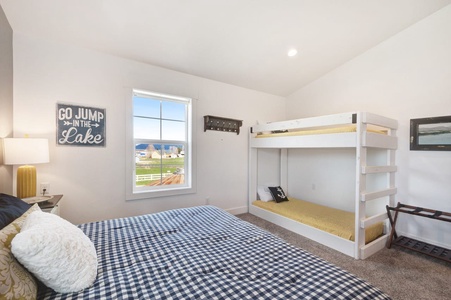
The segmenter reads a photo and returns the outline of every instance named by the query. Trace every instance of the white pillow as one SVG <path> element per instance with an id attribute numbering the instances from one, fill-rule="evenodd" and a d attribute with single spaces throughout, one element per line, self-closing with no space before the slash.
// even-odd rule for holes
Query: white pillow
<path id="1" fill-rule="evenodd" d="M 257 192 L 260 200 L 266 202 L 273 200 L 275 200 L 274 199 L 270 191 L 267 186 L 258 186 L 257 188 Z"/>
<path id="2" fill-rule="evenodd" d="M 13 254 L 19 262 L 23 265 L 43 283 L 57 292 L 65 293 L 72 292 L 76 292 L 88 287 L 93 283 L 97 275 L 97 256 L 95 248 L 93 244 L 87 236 L 78 228 L 74 225 L 56 215 L 39 211 L 31 213 L 25 220 L 20 233 L 17 234 L 11 243 L 11 249 Z"/>

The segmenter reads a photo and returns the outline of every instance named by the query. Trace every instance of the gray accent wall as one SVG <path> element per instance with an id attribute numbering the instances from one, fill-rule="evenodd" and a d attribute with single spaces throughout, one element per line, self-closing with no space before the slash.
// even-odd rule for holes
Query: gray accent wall
<path id="1" fill-rule="evenodd" d="M 13 34 L 12 29 L 0 5 L 0 138 L 11 137 L 13 130 Z M 13 189 L 12 172 L 12 166 L 7 166 L 3 165 L 3 155 L 2 142 L 0 142 L 0 192 L 11 194 Z"/>

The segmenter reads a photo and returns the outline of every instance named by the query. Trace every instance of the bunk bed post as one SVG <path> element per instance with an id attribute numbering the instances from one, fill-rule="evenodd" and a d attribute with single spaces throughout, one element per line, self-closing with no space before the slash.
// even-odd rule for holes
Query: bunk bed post
<path id="1" fill-rule="evenodd" d="M 257 199 L 257 187 L 258 157 L 258 149 L 251 146 L 252 130 L 249 135 L 249 149 L 248 158 L 249 162 L 248 173 L 249 171 L 248 178 L 248 212 L 250 212 L 250 208 L 252 204 L 253 201 Z"/>
<path id="2" fill-rule="evenodd" d="M 280 149 L 280 173 L 279 177 L 280 181 L 280 185 L 289 195 L 288 184 L 288 149 L 284 148 Z"/>
<path id="3" fill-rule="evenodd" d="M 356 112 L 357 118 L 356 129 L 357 133 L 356 138 L 357 138 L 356 145 L 356 179 L 355 202 L 355 231 L 354 254 L 354 259 L 360 259 L 361 257 L 360 249 L 365 245 L 365 229 L 361 225 L 361 221 L 365 216 L 366 210 L 365 203 L 362 199 L 362 195 L 366 189 L 366 174 L 362 173 L 362 168 L 366 166 L 367 160 L 367 149 L 362 144 L 366 130 L 366 124 L 362 122 L 364 117 L 362 112 Z"/>
<path id="4" fill-rule="evenodd" d="M 389 220 L 388 225 L 386 221 L 386 227 L 387 233 L 390 232 L 389 242 L 388 240 L 387 244 L 387 248 L 391 248 L 391 241 L 394 233 L 397 238 L 396 233 L 394 228 L 394 224 L 391 219 L 391 215 L 389 210 L 387 208 L 387 214 L 389 218 Z M 395 160 L 395 154 L 396 156 L 395 150 L 391 149 L 387 149 L 387 165 L 393 167 L 397 166 L 396 165 Z M 395 182 L 395 173 L 393 172 L 389 172 L 387 178 L 387 186 L 390 188 L 394 188 L 396 183 Z M 388 205 L 389 207 L 393 207 L 395 203 L 396 198 L 396 194 L 391 194 L 388 198 Z M 396 136 L 396 129 L 391 128 L 389 134 L 391 136 Z M 395 216 L 397 219 L 397 214 L 398 212 L 396 210 L 396 216 Z"/>

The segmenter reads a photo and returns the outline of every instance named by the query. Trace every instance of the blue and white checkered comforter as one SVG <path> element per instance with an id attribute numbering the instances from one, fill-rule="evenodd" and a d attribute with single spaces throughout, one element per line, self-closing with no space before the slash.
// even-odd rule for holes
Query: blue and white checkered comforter
<path id="1" fill-rule="evenodd" d="M 190 208 L 173 210 L 155 214 L 83 224 L 79 226 L 94 243 L 97 250 L 99 263 L 97 278 L 93 286 L 78 293 L 59 294 L 48 288 L 41 288 L 38 299 L 294 299 L 390 299 L 384 293 L 353 275 L 285 242 L 269 233 L 237 218 L 218 208 L 210 206 Z"/>

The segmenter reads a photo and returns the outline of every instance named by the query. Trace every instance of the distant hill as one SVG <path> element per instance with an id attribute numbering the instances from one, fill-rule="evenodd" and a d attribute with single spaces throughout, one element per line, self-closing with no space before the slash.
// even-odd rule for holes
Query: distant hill
<path id="1" fill-rule="evenodd" d="M 444 126 L 426 127 L 421 127 L 420 125 L 419 131 L 418 129 L 420 135 L 424 135 L 439 134 L 451 133 L 451 127 L 449 126 Z"/>
<path id="2" fill-rule="evenodd" d="M 137 144 L 135 147 L 136 150 L 146 150 L 148 145 L 149 144 Z M 176 145 L 165 145 L 164 150 L 168 151 L 173 146 L 178 146 Z M 154 147 L 156 150 L 160 150 L 161 149 L 161 145 L 155 144 L 154 143 Z"/>

